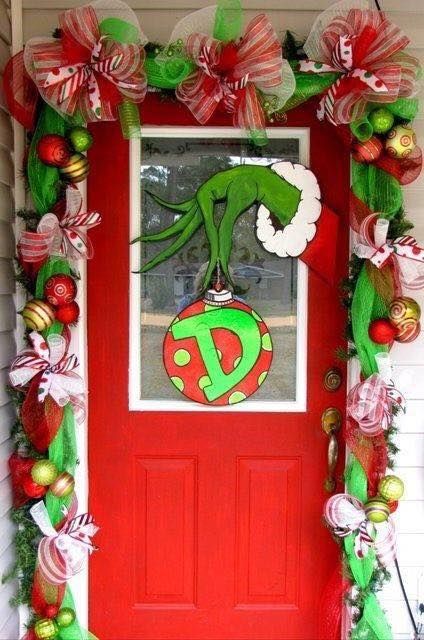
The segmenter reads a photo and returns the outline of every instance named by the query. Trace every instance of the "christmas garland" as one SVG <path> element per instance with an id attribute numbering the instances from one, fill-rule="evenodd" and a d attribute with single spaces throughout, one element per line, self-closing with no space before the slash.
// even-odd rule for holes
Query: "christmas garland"
<path id="1" fill-rule="evenodd" d="M 395 542 L 390 516 L 403 492 L 402 480 L 386 473 L 397 451 L 393 441 L 396 413 L 404 408 L 404 399 L 392 382 L 388 352 L 393 341 L 408 342 L 418 335 L 420 310 L 416 302 L 403 294 L 403 288 L 418 288 L 424 285 L 424 252 L 406 232 L 411 228 L 403 212 L 402 186 L 411 182 L 421 173 L 421 155 L 410 124 L 419 106 L 413 95 L 419 63 L 404 52 L 409 40 L 381 12 L 368 10 L 365 2 L 335 5 L 318 18 L 302 50 L 289 34 L 282 49 L 266 16 L 258 16 L 242 30 L 242 11 L 238 0 L 227 0 L 191 15 L 178 24 L 166 46 L 148 44 L 132 11 L 118 0 L 119 18 L 102 1 L 63 13 L 56 37 L 28 42 L 23 52 L 11 59 L 4 73 L 4 85 L 10 111 L 31 133 L 25 172 L 35 210 L 18 212 L 27 227 L 19 239 L 17 279 L 27 290 L 30 298 L 21 313 L 27 328 L 27 346 L 12 363 L 10 380 L 19 415 L 13 431 L 16 446 L 10 464 L 14 492 L 17 564 L 9 576 L 20 579 L 15 604 L 29 604 L 33 613 L 26 638 L 86 639 L 93 636 L 79 625 L 67 580 L 81 569 L 86 555 L 94 549 L 91 539 L 97 529 L 90 514 L 78 514 L 73 479 L 78 459 L 74 426 L 84 422 L 85 394 L 75 355 L 70 352 L 70 333 L 78 318 L 76 260 L 92 257 L 88 230 L 100 222 L 99 213 L 82 211 L 82 198 L 76 186 L 90 171 L 85 153 L 93 141 L 85 123 L 120 118 L 124 137 L 140 136 L 139 108 L 148 88 L 185 103 L 202 125 L 219 108 L 233 114 L 233 125 L 247 130 L 254 144 L 266 144 L 266 122 L 284 119 L 286 112 L 314 96 L 322 95 L 317 117 L 329 120 L 352 153 L 351 225 L 356 235 L 349 279 L 343 285 L 344 301 L 348 310 L 348 357 L 358 357 L 362 378 L 350 392 L 344 437 L 351 453 L 345 474 L 347 494 L 332 495 L 325 507 L 325 519 L 342 548 L 346 592 L 353 617 L 352 639 L 388 640 L 392 633 L 375 595 L 388 575 L 387 567 L 395 560 Z M 331 619 L 326 637 L 336 637 L 338 625 Z"/>

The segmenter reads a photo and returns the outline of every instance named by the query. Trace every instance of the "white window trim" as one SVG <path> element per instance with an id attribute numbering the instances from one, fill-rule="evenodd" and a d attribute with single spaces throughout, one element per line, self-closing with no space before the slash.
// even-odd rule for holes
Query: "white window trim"
<path id="1" fill-rule="evenodd" d="M 307 345 L 308 311 L 307 303 L 308 295 L 308 268 L 300 259 L 298 264 L 297 307 L 297 318 L 302 320 L 297 331 L 296 360 L 296 401 L 257 401 L 253 399 L 235 405 L 222 407 L 202 405 L 194 402 L 169 400 L 141 400 L 141 334 L 140 327 L 141 307 L 139 274 L 132 273 L 140 268 L 140 257 L 139 244 L 130 245 L 130 267 L 129 282 L 130 304 L 129 331 L 130 346 L 129 377 L 129 411 L 149 411 L 208 412 L 212 411 L 229 412 L 259 412 L 264 413 L 277 412 L 298 413 L 307 411 Z M 222 127 L 185 127 L 143 126 L 142 134 L 144 138 L 182 138 L 229 138 L 245 138 L 245 132 L 241 129 Z M 129 174 L 130 186 L 130 241 L 141 234 L 141 204 L 139 184 L 141 157 L 141 146 L 138 138 L 130 141 L 130 170 Z M 310 136 L 308 128 L 276 128 L 267 130 L 269 139 L 288 138 L 297 138 L 299 142 L 299 161 L 309 167 Z"/>

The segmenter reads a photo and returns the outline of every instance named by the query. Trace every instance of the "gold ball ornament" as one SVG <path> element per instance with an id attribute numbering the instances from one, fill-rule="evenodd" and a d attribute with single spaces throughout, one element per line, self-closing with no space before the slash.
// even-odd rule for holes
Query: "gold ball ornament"
<path id="1" fill-rule="evenodd" d="M 34 630 L 36 637 L 42 640 L 50 640 L 56 638 L 59 630 L 57 625 L 55 621 L 51 619 L 45 618 L 37 621 L 34 626 Z"/>
<path id="2" fill-rule="evenodd" d="M 393 126 L 394 122 L 394 116 L 387 108 L 383 107 L 374 110 L 369 114 L 368 119 L 372 127 L 375 134 L 384 134 L 388 132 Z"/>
<path id="3" fill-rule="evenodd" d="M 394 475 L 387 475 L 380 480 L 378 487 L 378 492 L 381 497 L 389 502 L 393 502 L 398 500 L 403 497 L 404 489 L 404 484 L 402 480 L 398 477 Z"/>
<path id="4" fill-rule="evenodd" d="M 74 478 L 70 473 L 66 472 L 61 472 L 57 477 L 54 482 L 50 486 L 50 492 L 57 497 L 63 498 L 69 496 L 74 490 L 75 482 Z"/>
<path id="5" fill-rule="evenodd" d="M 55 322 L 55 313 L 52 306 L 42 300 L 34 299 L 26 303 L 22 312 L 22 316 L 26 326 L 28 329 L 41 332 L 50 327 Z"/>
<path id="6" fill-rule="evenodd" d="M 48 486 L 52 484 L 56 479 L 59 473 L 57 467 L 52 461 L 48 460 L 38 460 L 33 466 L 31 470 L 31 476 L 34 482 L 39 485 L 44 486 Z"/>
<path id="7" fill-rule="evenodd" d="M 364 507 L 366 518 L 370 521 L 374 523 L 381 523 L 387 521 L 390 514 L 390 510 L 388 506 L 387 501 L 378 496 L 369 500 L 365 503 Z"/>
<path id="8" fill-rule="evenodd" d="M 390 156 L 399 159 L 405 158 L 409 156 L 416 146 L 417 141 L 415 133 L 410 124 L 403 124 L 401 125 L 397 125 L 388 132 L 385 144 L 386 153 Z"/>
<path id="9" fill-rule="evenodd" d="M 403 343 L 410 342 L 417 338 L 421 330 L 421 326 L 419 321 L 421 316 L 421 310 L 419 305 L 414 299 L 407 297 L 399 297 L 392 300 L 389 309 L 389 320 L 396 329 L 395 341 Z"/>
<path id="10" fill-rule="evenodd" d="M 76 617 L 75 611 L 69 607 L 62 607 L 59 611 L 56 617 L 56 622 L 60 628 L 66 628 L 70 626 L 75 621 Z"/>
<path id="11" fill-rule="evenodd" d="M 87 176 L 89 172 L 89 163 L 87 157 L 80 153 L 74 153 L 69 160 L 67 164 L 60 168 L 59 170 L 63 179 L 68 182 L 73 183 L 78 183 L 84 180 Z"/>

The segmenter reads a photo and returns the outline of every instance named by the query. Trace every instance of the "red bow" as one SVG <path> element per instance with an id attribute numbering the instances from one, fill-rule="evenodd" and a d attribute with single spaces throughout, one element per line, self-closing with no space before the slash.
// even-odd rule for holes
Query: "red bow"
<path id="1" fill-rule="evenodd" d="M 233 122 L 234 126 L 251 130 L 260 130 L 265 128 L 265 114 L 256 89 L 271 96 L 280 94 L 283 81 L 283 60 L 281 54 L 281 45 L 273 27 L 265 15 L 259 15 L 250 22 L 243 37 L 236 43 L 225 43 L 201 33 L 194 33 L 187 39 L 186 48 L 187 53 L 200 68 L 177 88 L 176 93 L 178 99 L 185 103 L 200 123 L 205 124 L 211 117 L 220 103 L 227 112 L 233 113 Z"/>
<path id="2" fill-rule="evenodd" d="M 321 101 L 318 113 L 319 120 L 325 117 L 334 124 L 349 123 L 361 117 L 365 111 L 368 102 L 390 103 L 401 97 L 410 96 L 413 92 L 415 79 L 419 66 L 418 60 L 402 52 L 410 41 L 399 28 L 387 19 L 383 13 L 371 10 L 351 9 L 344 15 L 342 6 L 339 15 L 334 16 L 334 7 L 331 7 L 332 19 L 327 22 L 323 16 L 315 23 L 304 47 L 309 59 L 300 63 L 300 71 L 315 73 L 337 72 L 343 75 L 331 86 Z"/>
<path id="3" fill-rule="evenodd" d="M 110 37 L 101 34 L 95 10 L 91 5 L 66 11 L 60 15 L 59 20 L 61 35 L 61 40 L 29 42 L 25 49 L 25 61 L 26 67 L 37 86 L 43 98 L 56 109 L 70 116 L 79 111 L 85 121 L 112 120 L 116 119 L 115 106 L 121 102 L 123 97 L 135 102 L 142 101 L 147 90 L 146 78 L 142 68 L 144 57 L 144 50 L 140 45 L 117 42 Z"/>

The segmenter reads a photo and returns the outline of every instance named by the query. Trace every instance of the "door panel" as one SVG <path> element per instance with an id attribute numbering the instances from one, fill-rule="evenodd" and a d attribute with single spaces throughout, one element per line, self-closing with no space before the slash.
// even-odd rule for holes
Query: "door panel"
<path id="1" fill-rule="evenodd" d="M 89 206 L 103 213 L 103 222 L 94 235 L 95 256 L 89 265 L 89 381 L 90 395 L 89 438 L 90 508 L 103 527 L 98 535 L 101 552 L 90 561 L 90 626 L 105 640 L 307 640 L 318 637 L 318 612 L 321 593 L 338 562 L 338 550 L 322 524 L 327 441 L 320 428 L 321 413 L 328 406 L 344 407 L 345 385 L 333 393 L 323 390 L 323 373 L 335 363 L 335 348 L 342 346 L 345 317 L 340 304 L 337 284 L 330 287 L 310 271 L 308 281 L 308 333 L 307 412 L 298 413 L 224 412 L 216 411 L 128 411 L 129 314 L 129 177 L 128 143 L 122 140 L 117 123 L 96 125 L 89 189 Z M 309 107 L 289 113 L 288 126 L 310 127 L 310 164 L 321 185 L 324 200 L 341 215 L 341 233 L 336 243 L 338 280 L 346 273 L 348 237 L 347 213 L 350 159 L 329 125 L 316 123 L 314 110 Z M 143 106 L 144 124 L 196 125 L 181 104 L 163 102 L 151 95 Z M 219 115 L 213 125 L 228 126 L 228 120 Z"/>

